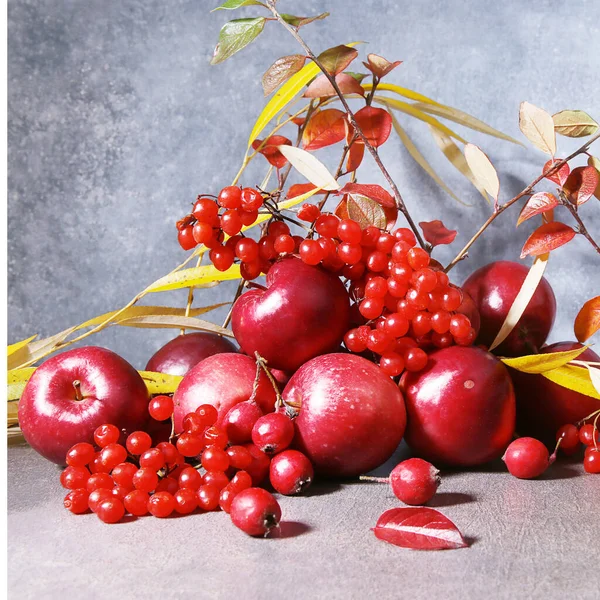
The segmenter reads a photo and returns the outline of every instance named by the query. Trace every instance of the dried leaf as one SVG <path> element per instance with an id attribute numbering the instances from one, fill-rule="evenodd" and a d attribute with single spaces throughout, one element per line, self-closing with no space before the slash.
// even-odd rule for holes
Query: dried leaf
<path id="1" fill-rule="evenodd" d="M 339 189 L 339 185 L 326 166 L 313 155 L 299 148 L 292 146 L 280 146 L 279 149 L 296 170 L 297 170 L 312 183 L 319 188 L 326 190 L 335 190 Z"/>
<path id="2" fill-rule="evenodd" d="M 77 329 L 77 327 L 71 327 L 52 336 L 39 340 L 35 340 L 17 350 L 10 355 L 7 360 L 7 369 L 11 370 L 20 367 L 25 363 L 34 362 L 51 350 L 57 344 L 64 341 L 67 337 Z"/>
<path id="3" fill-rule="evenodd" d="M 554 126 L 554 122 L 550 114 L 538 107 L 527 102 L 522 102 L 520 106 L 519 125 L 522 132 L 535 146 L 544 152 L 553 156 L 556 154 L 556 140 Z"/>
<path id="4" fill-rule="evenodd" d="M 537 374 L 564 366 L 582 354 L 588 347 L 584 347 L 562 352 L 546 353 L 529 355 L 513 358 L 501 358 L 502 362 L 513 369 L 526 373 Z"/>
<path id="5" fill-rule="evenodd" d="M 262 82 L 265 97 L 270 94 L 293 75 L 301 70 L 306 60 L 306 56 L 297 54 L 282 57 L 276 60 L 263 75 Z"/>
<path id="6" fill-rule="evenodd" d="M 213 265 L 209 265 L 185 269 L 167 275 L 161 278 L 149 286 L 145 291 L 148 293 L 153 293 L 173 290 L 192 287 L 201 287 L 212 284 L 216 282 L 237 279 L 241 278 L 239 265 L 234 264 L 225 272 L 218 271 Z"/>
<path id="7" fill-rule="evenodd" d="M 324 19 L 330 15 L 330 12 L 325 12 L 318 15 L 311 17 L 300 17 L 288 14 L 282 13 L 281 14 L 282 19 L 294 27 L 299 28 L 315 21 Z"/>
<path id="8" fill-rule="evenodd" d="M 302 143 L 305 150 L 316 150 L 342 141 L 346 135 L 346 122 L 345 113 L 340 110 L 332 108 L 319 111 L 312 115 L 304 131 L 302 138 Z"/>
<path id="9" fill-rule="evenodd" d="M 419 550 L 437 550 L 463 548 L 468 546 L 460 532 L 449 519 L 436 510 L 423 507 L 413 508 L 397 508 L 388 510 L 382 514 L 373 530 L 377 538 L 401 547 Z"/>
<path id="10" fill-rule="evenodd" d="M 571 365 L 565 365 L 556 369 L 543 372 L 542 375 L 546 378 L 561 386 L 600 400 L 600 392 L 596 389 L 591 380 L 589 372 L 587 368 Z"/>
<path id="11" fill-rule="evenodd" d="M 161 316 L 149 315 L 151 316 L 133 317 L 119 322 L 118 325 L 123 326 L 142 328 L 160 329 L 165 328 L 183 328 L 198 331 L 206 331 L 230 337 L 233 337 L 232 332 L 222 327 L 200 319 L 184 316 Z"/>
<path id="12" fill-rule="evenodd" d="M 317 58 L 321 64 L 329 74 L 335 76 L 342 72 L 358 55 L 358 51 L 350 46 L 340 45 L 329 49 L 328 49 L 321 53 Z"/>
<path id="13" fill-rule="evenodd" d="M 365 144 L 358 140 L 353 142 L 349 149 L 348 154 L 346 165 L 346 171 L 349 173 L 357 170 L 361 164 L 364 157 L 365 149 Z"/>
<path id="14" fill-rule="evenodd" d="M 594 193 L 595 197 L 600 200 L 600 159 L 593 156 L 588 156 L 588 165 L 594 167 L 598 173 L 599 178 L 599 182 Z"/>
<path id="15" fill-rule="evenodd" d="M 258 139 L 252 143 L 252 148 L 264 156 L 271 165 L 278 169 L 284 168 L 288 161 L 281 153 L 278 146 L 285 145 L 292 145 L 291 140 L 283 136 L 275 135 L 268 138 L 263 141 Z"/>
<path id="16" fill-rule="evenodd" d="M 391 62 L 384 58 L 375 54 L 368 54 L 367 58 L 367 62 L 363 62 L 364 66 L 369 70 L 377 77 L 381 79 L 402 63 L 402 61 L 397 61 Z"/>
<path id="17" fill-rule="evenodd" d="M 532 298 L 543 276 L 549 258 L 549 254 L 542 254 L 535 259 L 516 297 L 512 304 L 502 325 L 489 349 L 491 351 L 501 344 L 507 338 L 519 321 Z"/>
<path id="18" fill-rule="evenodd" d="M 546 192 L 540 192 L 533 195 L 527 202 L 522 209 L 517 222 L 517 226 L 534 216 L 543 213 L 556 207 L 559 203 L 557 199 L 553 194 Z"/>
<path id="19" fill-rule="evenodd" d="M 563 186 L 563 190 L 568 200 L 574 204 L 581 205 L 589 200 L 595 192 L 600 182 L 599 174 L 594 166 L 576 167 L 572 172 L 571 172 Z"/>
<path id="20" fill-rule="evenodd" d="M 580 310 L 574 322 L 574 330 L 577 340 L 583 343 L 587 340 L 599 330 L 600 330 L 600 295 L 587 301 Z"/>
<path id="21" fill-rule="evenodd" d="M 337 96 L 337 93 L 330 82 L 325 75 L 320 75 L 310 84 L 304 94 L 304 97 L 311 98 L 325 98 Z M 349 74 L 345 73 L 341 73 L 335 76 L 335 80 L 338 87 L 343 95 L 354 94 L 364 95 L 364 90 L 359 82 Z"/>
<path id="22" fill-rule="evenodd" d="M 479 147 L 467 142 L 464 149 L 465 158 L 473 174 L 485 190 L 494 200 L 497 204 L 500 188 L 500 184 L 496 170 L 487 156 Z"/>
<path id="23" fill-rule="evenodd" d="M 233 10 L 241 7 L 257 5 L 265 7 L 265 5 L 257 0 L 228 0 L 223 4 L 210 12 L 214 12 L 218 10 Z"/>
<path id="24" fill-rule="evenodd" d="M 585 137 L 593 134 L 598 130 L 599 126 L 597 122 L 585 112 L 580 110 L 564 110 L 552 116 L 556 133 L 568 137 L 574 138 Z"/>
<path id="25" fill-rule="evenodd" d="M 590 366 L 592 365 L 587 365 L 588 373 L 590 377 L 591 382 L 596 391 L 600 394 L 600 369 L 596 367 Z"/>
<path id="26" fill-rule="evenodd" d="M 372 225 L 380 229 L 385 229 L 387 224 L 387 220 L 382 206 L 377 201 L 360 194 L 356 193 L 348 195 L 346 206 L 349 218 L 357 222 L 363 229 Z"/>
<path id="27" fill-rule="evenodd" d="M 545 177 L 549 180 L 553 182 L 562 187 L 567 179 L 570 173 L 570 168 L 568 163 L 565 163 L 556 171 L 552 174 Z M 558 159 L 551 159 L 545 163 L 542 172 L 544 173 L 551 169 L 556 163 L 561 161 Z"/>
<path id="28" fill-rule="evenodd" d="M 233 20 L 225 24 L 222 28 L 219 35 L 219 40 L 214 52 L 211 64 L 218 64 L 229 58 L 249 44 L 261 33 L 266 22 L 266 17 L 258 17 Z"/>
<path id="29" fill-rule="evenodd" d="M 547 253 L 560 247 L 572 240 L 577 233 L 566 224 L 556 221 L 544 224 L 534 231 L 524 244 L 521 254 L 521 259 L 529 255 L 534 256 L 538 256 Z"/>
<path id="30" fill-rule="evenodd" d="M 10 356 L 34 340 L 37 336 L 37 334 L 28 338 L 12 344 L 7 347 L 7 356 Z"/>
<path id="31" fill-rule="evenodd" d="M 26 368 L 9 370 L 7 373 L 7 377 L 8 389 L 7 400 L 10 401 L 18 400 L 21 396 L 24 389 L 28 381 L 35 370 L 35 367 L 28 367 Z"/>
<path id="32" fill-rule="evenodd" d="M 390 134 L 392 126 L 392 118 L 389 112 L 383 109 L 377 108 L 370 106 L 366 106 L 355 113 L 355 120 L 369 142 L 374 147 L 379 147 L 387 140 Z"/>
<path id="33" fill-rule="evenodd" d="M 396 204 L 391 194 L 381 186 L 376 184 L 369 184 L 347 183 L 336 194 L 361 194 L 376 201 L 384 207 L 395 207 Z"/>
<path id="34" fill-rule="evenodd" d="M 423 231 L 423 238 L 434 247 L 440 245 L 451 244 L 456 237 L 458 231 L 447 229 L 441 220 L 435 220 L 428 222 L 419 222 L 419 225 Z"/>

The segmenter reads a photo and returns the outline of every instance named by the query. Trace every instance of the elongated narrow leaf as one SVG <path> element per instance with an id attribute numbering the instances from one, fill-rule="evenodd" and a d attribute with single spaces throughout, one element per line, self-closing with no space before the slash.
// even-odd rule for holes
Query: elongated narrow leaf
<path id="1" fill-rule="evenodd" d="M 438 550 L 463 548 L 468 546 L 457 527 L 446 517 L 436 510 L 423 507 L 397 508 L 388 510 L 382 514 L 373 530 L 377 538 L 398 546 L 418 550 Z"/>
<path id="2" fill-rule="evenodd" d="M 342 141 L 346 135 L 346 122 L 345 113 L 337 109 L 332 108 L 316 112 L 310 119 L 304 130 L 302 138 L 302 143 L 305 150 L 316 150 Z"/>
<path id="3" fill-rule="evenodd" d="M 447 229 L 441 220 L 435 220 L 428 222 L 418 222 L 423 232 L 423 238 L 434 247 L 440 245 L 451 244 L 456 237 L 458 231 Z"/>
<path id="4" fill-rule="evenodd" d="M 339 185 L 326 166 L 313 155 L 299 148 L 292 146 L 280 146 L 279 149 L 296 170 L 297 170 L 312 183 L 319 188 L 326 190 L 335 190 L 339 189 Z"/>
<path id="5" fill-rule="evenodd" d="M 491 351 L 501 344 L 508 336 L 512 331 L 520 319 L 532 298 L 543 276 L 549 258 L 549 254 L 545 254 L 537 256 L 524 281 L 499 331 L 489 349 Z"/>
<path id="6" fill-rule="evenodd" d="M 561 367 L 576 359 L 588 348 L 585 346 L 577 349 L 562 352 L 544 353 L 513 358 L 501 358 L 502 362 L 508 366 L 516 370 L 527 373 L 537 374 Z"/>
<path id="7" fill-rule="evenodd" d="M 522 133 L 538 148 L 549 155 L 554 156 L 556 152 L 556 139 L 553 120 L 550 114 L 538 107 L 528 102 L 522 102 L 520 107 L 519 124 Z"/>
<path id="8" fill-rule="evenodd" d="M 544 224 L 533 232 L 524 245 L 521 254 L 521 259 L 529 255 L 534 256 L 538 256 L 552 251 L 564 245 L 570 241 L 575 237 L 576 233 L 572 228 L 565 224 L 557 221 Z"/>
<path id="9" fill-rule="evenodd" d="M 391 194 L 381 186 L 376 184 L 362 184 L 349 182 L 344 185 L 343 188 L 338 191 L 337 194 L 361 194 L 375 200 L 385 207 L 395 207 L 396 204 Z"/>
<path id="10" fill-rule="evenodd" d="M 367 55 L 367 62 L 363 62 L 364 66 L 380 79 L 384 77 L 403 62 L 401 61 L 397 61 L 391 62 L 380 56 L 372 53 Z"/>
<path id="11" fill-rule="evenodd" d="M 305 98 L 328 98 L 337 96 L 337 92 L 329 80 L 325 75 L 320 75 L 310 84 L 304 94 Z M 359 82 L 353 77 L 346 73 L 341 73 L 335 76 L 335 81 L 341 93 L 345 95 L 356 94 L 362 95 L 364 91 Z"/>
<path id="12" fill-rule="evenodd" d="M 594 193 L 595 197 L 600 200 L 600 160 L 594 156 L 588 156 L 588 165 L 594 167 L 598 173 L 599 179 L 598 184 Z"/>
<path id="13" fill-rule="evenodd" d="M 261 17 L 256 18 L 238 19 L 226 23 L 221 29 L 219 37 L 219 41 L 215 49 L 211 64 L 218 64 L 229 58 L 249 44 L 261 33 L 266 22 L 266 18 Z"/>
<path id="14" fill-rule="evenodd" d="M 487 156 L 479 147 L 468 142 L 464 147 L 465 158 L 473 174 L 485 190 L 494 200 L 497 204 L 500 188 L 500 184 L 496 170 Z"/>
<path id="15" fill-rule="evenodd" d="M 153 293 L 173 290 L 191 287 L 199 287 L 216 282 L 237 279 L 241 278 L 239 265 L 233 265 L 225 272 L 218 271 L 213 265 L 205 265 L 207 266 L 194 267 L 173 273 L 161 278 L 149 286 L 145 291 L 149 293 Z"/>
<path id="16" fill-rule="evenodd" d="M 155 316 L 151 315 L 142 317 L 134 317 L 120 321 L 118 325 L 123 326 L 141 328 L 161 329 L 166 328 L 183 328 L 198 331 L 205 331 L 215 333 L 233 338 L 233 332 L 222 327 L 206 321 L 192 317 L 180 316 Z"/>
<path id="17" fill-rule="evenodd" d="M 401 96 L 417 102 L 425 103 L 431 105 L 443 107 L 443 105 L 428 97 L 415 91 L 393 84 L 380 82 L 377 87 L 377 91 L 391 91 Z M 373 84 L 366 81 L 363 85 L 364 91 L 371 91 Z M 414 105 L 418 108 L 423 109 L 421 106 Z"/>
<path id="18" fill-rule="evenodd" d="M 489 202 L 489 198 L 483 187 L 473 174 L 461 150 L 451 137 L 440 131 L 436 128 L 430 125 L 429 129 L 436 143 L 445 156 L 451 163 L 479 192 L 486 201 Z"/>
<path id="19" fill-rule="evenodd" d="M 587 368 L 571 365 L 564 365 L 564 366 L 548 371 L 543 372 L 541 375 L 559 385 L 566 388 L 600 400 L 600 393 L 595 387 L 591 380 L 589 372 Z"/>
<path id="20" fill-rule="evenodd" d="M 597 122 L 585 112 L 580 110 L 564 110 L 552 116 L 556 133 L 568 137 L 576 138 L 589 136 L 593 134 L 598 130 L 599 126 Z"/>
<path id="21" fill-rule="evenodd" d="M 278 59 L 270 66 L 263 76 L 262 83 L 265 97 L 269 95 L 292 76 L 301 70 L 306 60 L 306 56 L 297 54 L 295 55 L 285 56 Z"/>
<path id="22" fill-rule="evenodd" d="M 577 315 L 574 324 L 574 330 L 577 340 L 583 343 L 598 331 L 600 330 L 600 296 L 597 296 L 589 300 L 584 304 Z"/>
<path id="23" fill-rule="evenodd" d="M 464 205 L 469 206 L 469 205 L 458 198 L 454 193 L 442 180 L 423 156 L 409 137 L 394 115 L 392 115 L 392 120 L 394 129 L 411 156 L 424 171 L 449 195 L 458 202 Z"/>
<path id="24" fill-rule="evenodd" d="M 66 340 L 68 336 L 76 330 L 76 327 L 71 327 L 50 337 L 39 340 L 35 340 L 24 346 L 7 358 L 7 366 L 8 370 L 20 367 L 25 363 L 34 362 L 51 350 L 57 344 Z"/>
<path id="25" fill-rule="evenodd" d="M 349 64 L 358 56 L 358 51 L 350 46 L 340 45 L 335 47 L 327 49 L 317 57 L 319 61 L 328 73 L 334 76 L 344 71 Z"/>
<path id="26" fill-rule="evenodd" d="M 566 181 L 570 173 L 570 167 L 568 163 L 564 163 L 563 165 L 551 174 L 546 176 L 547 179 L 553 182 L 562 187 Z M 542 173 L 546 173 L 555 165 L 561 161 L 557 159 L 551 159 L 546 162 L 542 170 Z"/>
<path id="27" fill-rule="evenodd" d="M 260 6 L 266 6 L 261 2 L 257 0 L 228 0 L 210 12 L 214 12 L 220 10 L 234 10 L 241 7 L 248 6 L 258 5 Z"/>
<path id="28" fill-rule="evenodd" d="M 568 200 L 574 204 L 581 205 L 588 201 L 594 194 L 599 183 L 600 178 L 598 172 L 594 166 L 576 167 L 569 175 L 563 186 L 563 190 Z"/>
<path id="29" fill-rule="evenodd" d="M 330 15 L 330 12 L 325 12 L 318 15 L 310 17 L 300 17 L 293 15 L 281 13 L 281 17 L 289 24 L 297 28 L 299 28 L 315 21 L 324 19 Z"/>
<path id="30" fill-rule="evenodd" d="M 600 369 L 591 365 L 587 365 L 588 373 L 592 384 L 597 393 L 600 394 Z"/>
<path id="31" fill-rule="evenodd" d="M 556 207 L 559 203 L 556 197 L 552 194 L 548 192 L 538 192 L 529 199 L 522 210 L 517 221 L 517 226 L 534 216 L 544 213 Z"/>
<path id="32" fill-rule="evenodd" d="M 34 340 L 37 336 L 37 334 L 28 338 L 12 344 L 7 347 L 7 356 L 10 356 Z"/>

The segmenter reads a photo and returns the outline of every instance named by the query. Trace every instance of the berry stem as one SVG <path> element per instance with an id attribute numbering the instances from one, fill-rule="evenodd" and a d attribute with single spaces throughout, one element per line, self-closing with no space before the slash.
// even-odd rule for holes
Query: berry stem
<path id="1" fill-rule="evenodd" d="M 79 402 L 84 400 L 84 397 L 81 392 L 81 383 L 78 379 L 73 381 L 73 385 L 75 392 L 75 400 Z"/>
<path id="2" fill-rule="evenodd" d="M 600 409 L 599 409 L 577 422 L 576 424 L 579 428 L 582 425 L 591 418 L 600 416 Z"/>
<path id="3" fill-rule="evenodd" d="M 380 477 L 376 477 L 361 475 L 358 480 L 380 483 L 389 483 L 389 478 Z"/>
<path id="4" fill-rule="evenodd" d="M 270 372 L 267 366 L 267 361 L 257 352 L 255 352 L 255 355 L 257 367 L 257 376 L 255 381 L 255 385 L 258 386 L 258 380 L 261 367 L 265 373 L 271 384 L 275 392 L 276 396 L 276 401 L 275 406 L 276 408 L 285 404 L 281 396 L 277 383 Z M 253 396 L 255 393 L 253 388 L 253 390 Z"/>

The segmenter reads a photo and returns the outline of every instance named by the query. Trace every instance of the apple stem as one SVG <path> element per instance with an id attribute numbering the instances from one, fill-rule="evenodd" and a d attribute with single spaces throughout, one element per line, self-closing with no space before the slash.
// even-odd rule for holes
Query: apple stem
<path id="1" fill-rule="evenodd" d="M 389 478 L 380 477 L 376 477 L 361 475 L 358 480 L 380 483 L 389 483 Z"/>
<path id="2" fill-rule="evenodd" d="M 263 291 L 266 291 L 267 289 L 266 287 L 262 285 L 252 281 L 248 282 L 246 282 L 246 287 L 252 289 L 259 289 Z"/>
<path id="3" fill-rule="evenodd" d="M 75 399 L 76 401 L 80 401 L 84 400 L 84 397 L 81 392 L 81 383 L 78 379 L 73 381 L 73 386 L 75 390 Z"/>

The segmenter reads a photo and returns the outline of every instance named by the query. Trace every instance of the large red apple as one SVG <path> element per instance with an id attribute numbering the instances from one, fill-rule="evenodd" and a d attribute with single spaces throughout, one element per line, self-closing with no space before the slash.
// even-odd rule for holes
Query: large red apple
<path id="1" fill-rule="evenodd" d="M 479 311 L 481 324 L 477 342 L 486 346 L 491 345 L 502 325 L 527 275 L 529 269 L 522 264 L 509 261 L 496 261 L 478 269 L 466 280 L 462 287 L 472 298 Z M 494 350 L 497 354 L 507 356 L 517 356 L 536 353 L 544 343 L 553 325 L 556 313 L 556 301 L 552 288 L 543 277 L 526 309 L 514 328 L 505 341 Z"/>
<path id="2" fill-rule="evenodd" d="M 555 442 L 556 431 L 564 424 L 574 424 L 600 408 L 600 401 L 596 399 L 563 387 L 551 381 L 540 374 L 529 374 L 509 369 L 514 384 L 517 403 L 517 431 L 522 435 L 535 437 L 552 446 Z M 566 351 L 582 347 L 578 342 L 560 342 L 542 348 L 541 352 L 548 353 Z M 600 361 L 600 356 L 590 349 L 586 349 L 577 360 Z"/>
<path id="3" fill-rule="evenodd" d="M 235 353 L 223 353 L 208 357 L 193 368 L 184 377 L 174 395 L 174 408 L 175 430 L 181 433 L 183 417 L 203 404 L 212 404 L 219 410 L 219 419 L 216 425 L 221 425 L 223 418 L 232 406 L 240 402 L 248 400 L 252 394 L 256 371 L 255 361 L 246 355 Z M 275 407 L 276 395 L 272 385 L 265 373 L 261 371 L 256 397 L 256 401 L 264 412 L 272 412 Z"/>
<path id="4" fill-rule="evenodd" d="M 162 347 L 151 357 L 146 366 L 146 370 L 181 376 L 185 375 L 190 369 L 207 357 L 220 353 L 229 353 L 236 352 L 237 348 L 231 341 L 219 335 L 207 332 L 195 332 L 177 336 Z"/>
<path id="5" fill-rule="evenodd" d="M 137 371 L 125 360 L 110 350 L 98 347 L 84 347 L 65 352 L 47 360 L 35 371 L 25 388 L 19 403 L 18 418 L 24 437 L 31 446 L 44 457 L 58 464 L 65 464 L 65 456 L 68 449 L 77 442 L 93 442 L 93 433 L 98 426 L 109 423 L 117 426 L 127 434 L 142 427 L 147 422 L 149 395 L 144 382 Z"/>
<path id="6" fill-rule="evenodd" d="M 306 363 L 293 375 L 284 391 L 284 400 L 300 406 L 299 414 L 295 420 L 296 432 L 295 445 L 307 455 L 317 471 L 323 475 L 335 477 L 350 477 L 365 473 L 377 467 L 391 456 L 402 439 L 406 423 L 406 414 L 402 394 L 392 380 L 383 374 L 375 364 L 359 356 L 335 353 L 317 357 Z"/>
<path id="7" fill-rule="evenodd" d="M 481 465 L 493 459 L 500 457 L 512 439 L 515 425 L 515 400 L 511 379 L 503 363 L 491 354 L 477 347 L 453 346 L 430 353 L 427 368 L 417 373 L 407 372 L 400 382 L 404 392 L 408 417 L 406 440 L 413 451 L 419 456 L 440 465 L 469 466 Z"/>
<path id="8" fill-rule="evenodd" d="M 242 295 L 235 303 L 232 314 L 232 328 L 237 341 L 246 354 L 253 356 L 256 351 L 267 361 L 270 367 L 286 371 L 293 372 L 312 357 L 336 350 L 349 327 L 350 304 L 348 293 L 338 277 L 317 267 L 307 265 L 297 258 L 285 258 L 271 267 L 266 277 L 267 290 L 253 289 Z"/>

